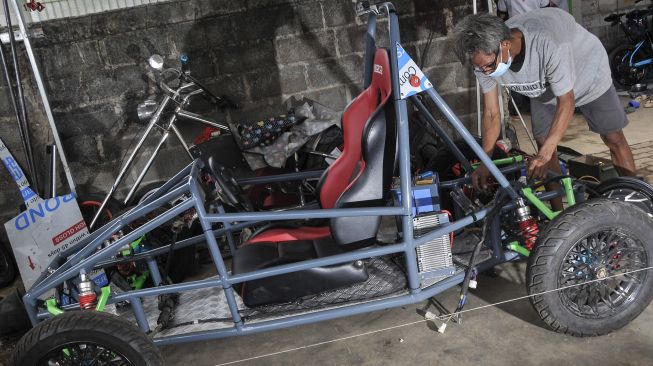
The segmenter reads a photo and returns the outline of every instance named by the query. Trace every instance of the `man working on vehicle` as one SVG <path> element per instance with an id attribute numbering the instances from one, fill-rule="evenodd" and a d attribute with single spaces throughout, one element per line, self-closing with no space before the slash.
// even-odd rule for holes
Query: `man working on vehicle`
<path id="1" fill-rule="evenodd" d="M 598 133 L 611 152 L 612 161 L 621 175 L 634 175 L 636 169 L 631 150 L 622 131 L 628 122 L 625 112 L 613 86 L 606 51 L 598 39 L 577 23 L 571 15 L 557 8 L 542 8 L 512 18 L 505 22 L 489 13 L 466 16 L 455 28 L 452 35 L 454 50 L 462 62 L 471 61 L 484 94 L 483 127 L 483 148 L 490 156 L 499 137 L 501 125 L 498 100 L 498 84 L 531 98 L 532 129 L 539 148 L 537 155 L 529 162 L 528 177 L 543 178 L 548 170 L 560 171 L 556 150 L 557 145 L 563 136 L 577 106 L 585 117 L 591 131 Z M 472 174 L 472 182 L 477 189 L 485 188 L 489 171 L 482 166 Z"/>

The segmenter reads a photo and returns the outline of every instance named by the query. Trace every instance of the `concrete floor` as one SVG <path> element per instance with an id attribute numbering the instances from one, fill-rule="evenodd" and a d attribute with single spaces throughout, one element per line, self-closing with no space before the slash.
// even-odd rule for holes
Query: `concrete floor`
<path id="1" fill-rule="evenodd" d="M 162 351 L 168 365 L 191 365 L 196 366 L 229 364 L 244 365 L 410 365 L 557 365 L 653 365 L 653 305 L 628 326 L 609 335 L 593 338 L 576 338 L 552 332 L 539 318 L 527 299 L 467 312 L 462 325 L 450 323 L 444 335 L 436 332 L 434 323 L 424 321 L 417 311 L 428 304 L 423 303 L 325 322 L 243 337 L 163 347 Z M 526 295 L 524 280 L 525 262 L 505 264 L 497 268 L 499 276 L 495 278 L 480 276 L 478 289 L 471 292 L 466 310 L 511 299 Z M 563 143 L 586 154 L 604 151 L 605 147 L 596 135 L 588 131 L 582 117 L 577 116 L 571 125 Z M 653 140 L 653 109 L 642 109 L 629 115 L 630 124 L 626 129 L 626 135 L 632 145 Z M 437 296 L 436 300 L 450 310 L 454 309 L 459 289 L 454 288 Z M 8 350 L 15 339 L 0 339 L 0 349 Z M 635 159 L 640 162 L 651 154 L 647 150 L 643 150 Z M 517 131 L 523 136 L 523 130 L 517 125 Z M 522 147 L 526 149 L 529 143 L 522 141 Z M 0 354 L 0 366 L 4 363 Z"/>
<path id="2" fill-rule="evenodd" d="M 170 365 L 192 365 L 196 366 L 234 364 L 239 365 L 419 365 L 586 365 L 653 365 L 653 305 L 649 306 L 637 319 L 623 329 L 605 336 L 592 338 L 576 338 L 552 332 L 542 321 L 526 299 L 467 312 L 462 325 L 450 323 L 444 335 L 435 331 L 437 325 L 425 321 L 417 312 L 429 304 L 423 303 L 325 322 L 243 337 L 165 347 L 161 350 Z M 472 290 L 466 310 L 527 295 L 524 284 L 525 262 L 505 264 L 497 268 L 498 278 L 480 277 L 478 290 Z M 607 150 L 599 136 L 589 131 L 582 116 L 576 115 L 562 143 L 583 153 L 597 153 Z M 624 131 L 631 145 L 644 144 L 653 141 L 653 108 L 642 108 L 628 115 L 630 123 Z M 460 291 L 457 286 L 439 295 L 435 298 L 451 311 L 455 306 Z M 529 149 L 522 127 L 516 126 L 523 149 Z M 642 152 L 634 157 L 641 162 L 652 154 L 648 150 L 638 149 Z M 646 170 L 640 172 L 645 176 L 651 174 Z"/>
<path id="3" fill-rule="evenodd" d="M 597 338 L 576 338 L 551 332 L 532 309 L 528 299 L 465 313 L 462 325 L 450 323 L 444 335 L 435 331 L 436 325 L 422 320 L 417 311 L 427 305 L 423 303 L 320 323 L 238 338 L 164 347 L 163 354 L 170 365 L 314 365 L 502 365 L 650 365 L 653 361 L 653 305 L 631 324 L 617 332 Z M 478 289 L 473 291 L 466 308 L 470 309 L 526 295 L 524 280 L 525 262 L 501 265 L 498 269 L 499 278 L 480 276 Z M 460 289 L 454 288 L 436 297 L 439 302 L 449 309 L 454 307 Z M 236 361 L 269 354 L 274 354 L 249 361 Z M 383 331 L 378 330 L 410 323 L 410 325 Z M 293 349 L 294 351 L 277 354 L 273 353 Z M 352 337 L 341 341 L 332 341 L 346 337 Z"/>

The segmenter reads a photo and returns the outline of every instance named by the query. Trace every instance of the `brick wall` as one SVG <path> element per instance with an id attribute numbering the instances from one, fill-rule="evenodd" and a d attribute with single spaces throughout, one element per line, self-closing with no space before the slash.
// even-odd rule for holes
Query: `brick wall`
<path id="1" fill-rule="evenodd" d="M 608 23 L 603 19 L 612 13 L 619 12 L 627 12 L 637 7 L 641 8 L 645 8 L 650 2 L 645 1 L 635 4 L 635 0 L 581 0 L 581 9 L 582 11 L 580 23 L 587 29 L 601 39 L 605 47 L 609 51 L 626 40 L 624 33 L 616 26 L 613 27 Z"/>
<path id="2" fill-rule="evenodd" d="M 75 179 L 82 192 L 107 190 L 118 170 L 120 160 L 134 137 L 143 125 L 137 122 L 135 107 L 140 102 L 157 91 L 145 62 L 148 56 L 157 52 L 174 64 L 181 53 L 189 54 L 192 73 L 216 93 L 229 95 L 243 106 L 242 110 L 223 113 L 199 102 L 192 108 L 217 119 L 244 120 L 284 112 L 282 101 L 292 96 L 306 96 L 339 111 L 361 90 L 364 23 L 356 20 L 351 0 L 258 0 L 242 1 L 220 0 L 179 0 L 80 17 L 50 21 L 39 24 L 34 31 L 42 36 L 32 41 L 42 69 L 55 118 Z M 417 61 L 425 58 L 425 70 L 444 97 L 465 120 L 472 120 L 470 113 L 475 111 L 473 81 L 470 71 L 458 64 L 445 41 L 454 21 L 471 12 L 471 2 L 463 0 L 395 0 L 400 17 L 402 44 Z M 41 110 L 32 78 L 26 65 L 22 65 L 26 88 L 29 114 L 40 171 L 45 172 L 44 144 L 47 140 L 47 122 Z M 0 89 L 0 134 L 20 161 L 23 155 L 4 85 Z M 172 140 L 164 149 L 147 180 L 168 176 L 188 162 Z M 4 169 L 0 169 L 0 183 L 4 187 L 0 193 L 1 216 L 11 217 L 17 213 L 18 194 Z M 385 18 L 379 22 L 380 42 L 387 45 L 387 22 Z M 426 54 L 422 54 L 431 29 L 434 41 Z"/>

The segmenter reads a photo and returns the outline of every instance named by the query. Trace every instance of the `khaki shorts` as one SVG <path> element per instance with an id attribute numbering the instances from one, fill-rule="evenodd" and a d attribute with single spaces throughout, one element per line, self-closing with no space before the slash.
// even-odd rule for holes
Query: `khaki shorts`
<path id="1" fill-rule="evenodd" d="M 578 107 L 585 118 L 591 131 L 603 135 L 622 130 L 628 124 L 628 120 L 622 104 L 613 85 L 607 91 L 598 98 L 587 104 Z M 556 104 L 544 104 L 534 99 L 531 99 L 531 107 L 532 129 L 535 138 L 545 138 L 548 134 L 552 124 L 556 109 Z"/>

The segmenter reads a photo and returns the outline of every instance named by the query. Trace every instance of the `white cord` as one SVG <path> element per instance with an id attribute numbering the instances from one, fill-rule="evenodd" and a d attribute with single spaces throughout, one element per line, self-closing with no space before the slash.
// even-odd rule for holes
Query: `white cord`
<path id="1" fill-rule="evenodd" d="M 531 134 L 526 125 L 522 115 L 520 112 L 518 107 L 515 101 L 512 97 L 510 93 L 510 91 L 506 86 L 505 88 L 509 98 L 515 109 L 518 115 L 522 125 L 534 149 L 535 154 L 537 154 L 538 150 L 538 149 L 535 143 L 534 138 Z"/>
<path id="2" fill-rule="evenodd" d="M 325 341 L 275 352 L 251 357 L 222 363 L 215 365 L 218 366 L 230 365 L 263 358 L 296 351 L 310 348 L 368 335 L 417 324 L 432 321 L 434 318 L 429 318 L 384 328 L 379 329 L 357 334 Z M 648 267 L 605 277 L 601 279 L 597 279 L 584 282 L 538 293 L 519 297 L 490 304 L 480 306 L 473 308 L 435 317 L 435 319 L 444 320 L 450 319 L 460 314 L 503 304 L 545 294 L 600 281 L 604 281 L 608 279 L 647 270 L 653 269 L 653 265 Z"/>

